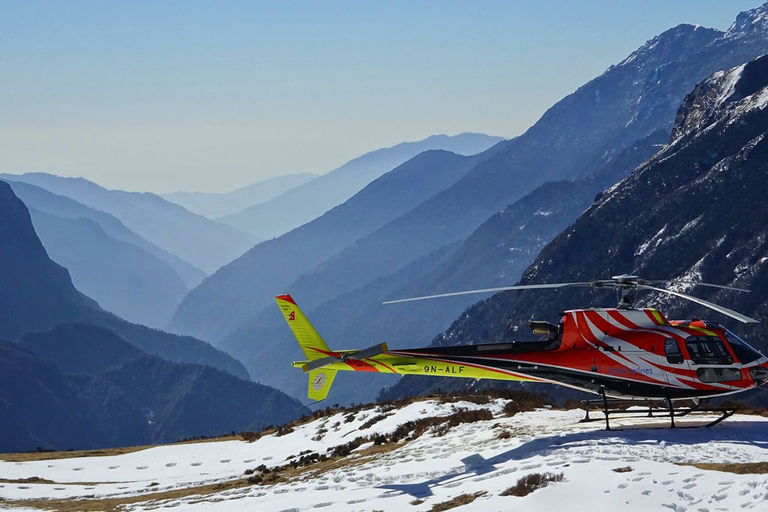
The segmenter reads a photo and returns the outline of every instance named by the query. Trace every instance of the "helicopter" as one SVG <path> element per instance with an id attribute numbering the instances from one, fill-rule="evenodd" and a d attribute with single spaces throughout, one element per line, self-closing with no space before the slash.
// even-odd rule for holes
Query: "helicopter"
<path id="1" fill-rule="evenodd" d="M 745 323 L 759 323 L 755 319 L 719 305 L 681 292 L 659 287 L 670 284 L 696 285 L 745 292 L 750 290 L 707 283 L 672 280 L 647 280 L 626 274 L 585 282 L 534 284 L 471 290 L 388 301 L 384 304 L 436 299 L 460 295 L 518 290 L 582 287 L 616 290 L 620 302 L 616 308 L 573 309 L 562 312 L 559 324 L 530 320 L 530 327 L 537 340 L 393 350 L 384 342 L 361 350 L 331 350 L 326 344 L 289 295 L 276 296 L 276 301 L 306 357 L 292 365 L 309 373 L 308 397 L 316 401 L 326 399 L 338 371 L 352 371 L 549 383 L 601 395 L 608 430 L 609 400 L 634 400 L 665 401 L 674 427 L 675 408 L 672 401 L 691 400 L 697 407 L 702 399 L 746 391 L 768 383 L 768 358 L 721 324 L 698 319 L 669 320 L 655 308 L 635 308 L 636 293 L 644 290 L 668 294 L 691 301 Z M 731 414 L 726 412 L 715 424 Z"/>

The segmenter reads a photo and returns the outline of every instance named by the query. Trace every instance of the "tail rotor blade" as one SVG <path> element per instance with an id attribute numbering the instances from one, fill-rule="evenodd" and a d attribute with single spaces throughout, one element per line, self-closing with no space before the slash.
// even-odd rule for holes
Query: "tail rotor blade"
<path id="1" fill-rule="evenodd" d="M 386 343 L 381 343 L 358 351 L 345 353 L 341 356 L 329 356 L 307 362 L 303 367 L 305 372 L 307 372 L 350 359 L 360 360 L 376 356 L 388 350 Z"/>
<path id="2" fill-rule="evenodd" d="M 329 356 L 314 360 L 308 362 L 303 366 L 304 372 L 309 372 L 337 362 L 341 361 L 341 358 L 336 356 Z"/>
<path id="3" fill-rule="evenodd" d="M 376 356 L 388 350 L 386 343 L 381 343 L 365 349 L 349 354 L 349 358 L 360 359 L 364 359 Z"/>

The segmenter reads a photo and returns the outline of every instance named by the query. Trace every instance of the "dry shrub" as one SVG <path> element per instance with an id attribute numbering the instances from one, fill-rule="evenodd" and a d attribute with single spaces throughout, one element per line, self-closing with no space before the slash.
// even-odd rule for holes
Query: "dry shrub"
<path id="1" fill-rule="evenodd" d="M 516 496 L 521 497 L 526 496 L 534 491 L 545 487 L 551 482 L 562 482 L 564 478 L 564 473 L 555 474 L 547 472 L 548 473 L 533 473 L 520 478 L 515 485 L 502 492 L 500 496 Z"/>
<path id="2" fill-rule="evenodd" d="M 461 409 L 454 414 L 444 417 L 431 417 L 412 420 L 399 425 L 389 437 L 389 442 L 397 442 L 403 439 L 416 439 L 431 428 L 434 433 L 439 436 L 445 435 L 452 428 L 463 423 L 470 423 L 480 421 L 485 421 L 493 419 L 492 413 L 486 409 L 471 410 Z"/>
<path id="3" fill-rule="evenodd" d="M 472 503 L 474 501 L 478 498 L 486 494 L 485 490 L 472 494 L 462 494 L 453 498 L 450 500 L 436 504 L 431 508 L 431 512 L 441 512 Z"/>
<path id="4" fill-rule="evenodd" d="M 584 408 L 584 404 L 581 399 L 576 399 L 572 398 L 567 400 L 566 400 L 563 405 L 564 409 L 568 410 L 575 409 L 582 409 Z"/>
<path id="5" fill-rule="evenodd" d="M 511 438 L 511 434 L 509 431 L 505 430 L 504 430 L 497 435 L 497 439 L 502 440 Z"/>
<path id="6" fill-rule="evenodd" d="M 721 402 L 720 406 L 721 408 L 734 410 L 740 414 L 747 414 L 768 417 L 768 408 L 753 405 L 740 401 L 729 400 Z"/>
<path id="7" fill-rule="evenodd" d="M 504 409 L 506 416 L 510 417 L 520 412 L 532 411 L 539 408 L 545 407 L 548 403 L 547 397 L 543 395 L 520 391 L 518 391 L 505 406 Z"/>
<path id="8" fill-rule="evenodd" d="M 377 415 L 370 419 L 360 426 L 358 430 L 362 430 L 367 429 L 374 425 L 376 423 L 386 418 L 388 416 L 386 415 Z"/>
<path id="9" fill-rule="evenodd" d="M 239 433 L 240 437 L 245 441 L 248 442 L 254 442 L 261 438 L 261 434 L 250 431 L 244 431 Z"/>
<path id="10" fill-rule="evenodd" d="M 363 437 L 361 436 L 345 444 L 334 447 L 331 452 L 331 457 L 344 457 L 349 455 L 352 451 L 356 449 L 363 444 L 372 440 L 370 437 Z"/>
<path id="11" fill-rule="evenodd" d="M 280 437 L 291 433 L 295 431 L 292 425 L 289 424 L 279 427 L 275 434 L 276 437 Z"/>

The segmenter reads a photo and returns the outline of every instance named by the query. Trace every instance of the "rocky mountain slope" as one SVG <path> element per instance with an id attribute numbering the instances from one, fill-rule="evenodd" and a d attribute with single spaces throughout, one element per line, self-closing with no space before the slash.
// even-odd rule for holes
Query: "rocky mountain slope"
<path id="1" fill-rule="evenodd" d="M 679 288 L 704 299 L 723 304 L 765 322 L 768 317 L 768 211 L 763 193 L 768 186 L 768 141 L 768 55 L 726 71 L 717 72 L 694 88 L 679 109 L 670 144 L 623 181 L 608 190 L 568 229 L 547 246 L 524 274 L 523 283 L 583 281 L 627 272 L 653 279 L 697 280 L 752 289 L 749 294 L 683 285 Z M 612 305 L 613 296 L 575 289 L 546 292 L 501 293 L 472 307 L 435 341 L 439 344 L 461 344 L 498 341 L 526 336 L 528 318 L 557 321 L 558 312 L 575 306 Z M 703 318 L 724 323 L 762 351 L 768 351 L 764 324 L 746 326 L 712 311 L 678 299 L 648 295 L 641 302 L 660 308 L 670 318 Z M 404 378 L 389 396 L 424 391 L 435 385 Z"/>
<path id="2" fill-rule="evenodd" d="M 208 273 L 212 272 L 242 254 L 256 242 L 252 235 L 193 213 L 154 194 L 109 190 L 82 178 L 65 178 L 43 173 L 29 173 L 22 175 L 0 174 L 0 179 L 25 182 L 38 186 L 56 194 L 71 198 L 85 205 L 108 213 L 118 218 L 127 227 L 147 240 Z"/>
<path id="3" fill-rule="evenodd" d="M 392 147 L 376 150 L 358 157 L 310 182 L 290 190 L 267 202 L 247 208 L 241 212 L 223 217 L 218 220 L 253 234 L 257 239 L 266 240 L 278 236 L 321 216 L 322 214 L 347 200 L 375 179 L 422 152 L 430 150 L 444 150 L 463 155 L 474 155 L 487 149 L 504 139 L 483 134 L 466 133 L 453 136 L 435 135 L 421 141 L 402 143 Z"/>
<path id="4" fill-rule="evenodd" d="M 217 434 L 234 430 L 258 428 L 296 418 L 305 412 L 299 402 L 278 391 L 249 381 L 247 371 L 235 359 L 194 338 L 177 336 L 130 323 L 104 310 L 73 286 L 67 270 L 50 259 L 34 231 L 28 209 L 15 195 L 8 184 L 0 181 L 0 263 L 4 267 L 0 280 L 0 421 L 2 450 L 33 450 L 37 448 L 97 448 L 178 440 L 183 437 Z"/>
<path id="5" fill-rule="evenodd" d="M 88 219 L 66 219 L 30 209 L 33 225 L 51 258 L 67 268 L 76 287 L 98 302 L 101 307 L 129 321 L 157 328 L 165 326 L 188 291 L 180 277 L 166 264 L 137 246 L 111 238 L 94 222 Z"/>
<path id="6" fill-rule="evenodd" d="M 307 412 L 299 402 L 274 389 L 241 379 L 206 366 L 173 363 L 144 354 L 108 330 L 88 325 L 62 325 L 49 332 L 28 334 L 19 346 L 0 340 L 0 422 L 3 434 L 0 443 L 1 451 L 29 451 L 37 449 L 92 449 L 176 441 L 186 437 L 216 435 L 227 432 L 259 428 L 292 420 Z"/>

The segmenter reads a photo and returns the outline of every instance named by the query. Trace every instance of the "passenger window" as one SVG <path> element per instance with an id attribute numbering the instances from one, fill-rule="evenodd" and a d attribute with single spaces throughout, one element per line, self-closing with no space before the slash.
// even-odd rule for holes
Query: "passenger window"
<path id="1" fill-rule="evenodd" d="M 681 352 L 678 344 L 675 340 L 671 338 L 666 338 L 664 346 L 665 354 L 668 362 L 672 364 L 681 364 L 684 360 L 683 356 Z"/>
<path id="2" fill-rule="evenodd" d="M 694 364 L 720 364 L 724 365 L 733 363 L 733 359 L 728 352 L 720 338 L 715 336 L 693 336 L 686 339 L 686 346 Z"/>
<path id="3" fill-rule="evenodd" d="M 700 381 L 706 383 L 731 382 L 741 380 L 741 375 L 740 371 L 734 368 L 699 368 L 697 371 L 697 375 Z"/>

